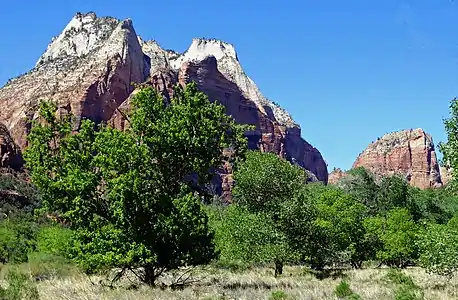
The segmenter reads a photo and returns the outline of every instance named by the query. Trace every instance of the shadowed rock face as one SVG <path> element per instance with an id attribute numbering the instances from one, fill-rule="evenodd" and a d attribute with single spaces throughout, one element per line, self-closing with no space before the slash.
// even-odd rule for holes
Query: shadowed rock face
<path id="1" fill-rule="evenodd" d="M 39 101 L 45 99 L 57 101 L 60 113 L 72 112 L 76 117 L 75 130 L 82 118 L 88 118 L 97 122 L 106 121 L 113 126 L 122 129 L 128 126 L 122 112 L 127 112 L 130 106 L 130 98 L 135 92 L 132 83 L 147 83 L 161 91 L 165 98 L 173 97 L 173 87 L 176 83 L 185 84 L 192 80 L 197 82 L 201 90 L 206 93 L 211 101 L 218 101 L 226 107 L 226 111 L 242 124 L 253 124 L 257 129 L 247 133 L 250 148 L 277 153 L 310 171 L 320 181 L 327 182 L 327 172 L 326 165 L 319 151 L 302 139 L 300 128 L 286 111 L 263 96 L 253 81 L 244 73 L 233 46 L 218 40 L 194 39 L 189 49 L 183 54 L 163 49 L 154 41 L 145 41 L 138 37 L 130 20 L 123 21 L 112 18 L 99 18 L 94 13 L 84 14 L 77 13 L 59 36 L 53 39 L 48 48 L 31 71 L 7 83 L 0 91 L 0 121 L 4 122 L 11 135 L 22 150 L 27 146 L 26 137 L 30 129 L 30 121 L 36 117 Z M 225 166 L 226 173 L 231 174 L 230 166 Z"/>
<path id="2" fill-rule="evenodd" d="M 23 161 L 20 150 L 13 140 L 5 125 L 0 122 L 0 168 L 10 168 L 16 170 L 22 169 Z"/>
<path id="3" fill-rule="evenodd" d="M 430 135 L 426 133 L 421 129 L 410 129 L 384 135 L 383 137 L 372 143 L 360 154 L 353 165 L 353 168 L 362 166 L 371 171 L 376 175 L 388 175 L 399 174 L 404 176 L 411 185 L 424 189 L 425 188 L 442 186 L 442 182 L 433 141 Z"/>

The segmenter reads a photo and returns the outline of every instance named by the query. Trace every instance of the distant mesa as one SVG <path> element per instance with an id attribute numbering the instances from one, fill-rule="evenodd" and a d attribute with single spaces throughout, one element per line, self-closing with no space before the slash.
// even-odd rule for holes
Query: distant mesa
<path id="1" fill-rule="evenodd" d="M 422 189 L 429 188 L 440 187 L 450 181 L 451 177 L 450 171 L 439 166 L 432 137 L 419 127 L 418 129 L 403 130 L 386 134 L 369 145 L 357 158 L 352 167 L 354 168 L 363 167 L 370 171 L 377 177 L 395 175 L 395 174 L 403 176 L 411 185 Z M 329 183 L 335 183 L 346 174 L 342 170 L 338 169 L 329 174 Z"/>

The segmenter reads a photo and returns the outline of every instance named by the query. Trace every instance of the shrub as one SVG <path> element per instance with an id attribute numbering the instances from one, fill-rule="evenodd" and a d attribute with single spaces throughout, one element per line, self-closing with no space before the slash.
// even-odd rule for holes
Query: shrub
<path id="1" fill-rule="evenodd" d="M 349 284 L 346 280 L 342 280 L 336 287 L 334 292 L 337 297 L 343 299 L 345 299 L 358 300 L 362 298 L 357 294 L 352 291 Z"/>
<path id="2" fill-rule="evenodd" d="M 273 292 L 272 292 L 269 298 L 269 300 L 292 300 L 293 298 L 283 291 L 275 291 Z"/>
<path id="3" fill-rule="evenodd" d="M 36 243 L 35 241 L 38 228 L 37 224 L 32 222 L 29 218 L 24 216 L 22 217 L 17 217 L 13 219 L 7 219 L 0 221 L 0 263 L 19 263 L 27 261 L 27 254 L 35 249 Z"/>
<path id="4" fill-rule="evenodd" d="M 36 285 L 31 281 L 29 276 L 16 270 L 17 269 L 12 269 L 8 271 L 6 276 L 6 280 L 9 286 L 5 289 L 0 286 L 0 299 L 5 300 L 15 300 L 26 299 L 35 300 L 39 299 L 38 291 Z"/>

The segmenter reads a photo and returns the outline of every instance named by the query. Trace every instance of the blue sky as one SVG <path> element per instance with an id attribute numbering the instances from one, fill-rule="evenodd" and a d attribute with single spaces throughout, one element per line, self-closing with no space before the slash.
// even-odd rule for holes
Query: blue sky
<path id="1" fill-rule="evenodd" d="M 29 70 L 44 51 L 52 37 L 59 34 L 75 13 L 93 11 L 99 15 L 133 19 L 137 33 L 146 39 L 155 39 L 165 48 L 183 51 L 189 46 L 193 37 L 209 37 L 221 39 L 234 44 L 246 73 L 254 80 L 265 95 L 287 109 L 302 127 L 302 136 L 320 150 L 329 167 L 350 168 L 356 157 L 369 143 L 386 133 L 407 128 L 422 128 L 433 136 L 435 143 L 445 139 L 442 119 L 448 116 L 449 101 L 458 94 L 458 31 L 457 27 L 458 5 L 454 0 L 395 0 L 373 1 L 362 0 L 280 1 L 198 1 L 133 1 L 46 0 L 38 1 L 2 1 L 1 9 L 0 86 L 7 80 Z"/>

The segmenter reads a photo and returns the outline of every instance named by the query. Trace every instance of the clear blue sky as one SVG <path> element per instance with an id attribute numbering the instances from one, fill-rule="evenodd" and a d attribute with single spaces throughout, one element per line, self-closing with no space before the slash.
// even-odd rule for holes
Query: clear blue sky
<path id="1" fill-rule="evenodd" d="M 432 135 L 435 143 L 445 139 L 442 119 L 448 115 L 449 100 L 458 95 L 458 4 L 453 0 L 395 0 L 373 1 L 364 0 L 278 1 L 245 0 L 223 1 L 128 1 L 124 0 L 96 1 L 82 0 L 36 1 L 24 0 L 20 1 L 2 1 L 1 9 L 0 84 L 30 69 L 42 53 L 53 36 L 58 35 L 76 12 L 95 11 L 98 15 L 132 19 L 137 32 L 144 38 L 157 40 L 163 47 L 181 51 L 186 50 L 193 37 L 211 37 L 221 39 L 234 44 L 244 69 L 267 97 L 279 103 L 288 110 L 302 127 L 302 136 L 321 151 L 330 168 L 335 167 L 350 168 L 357 155 L 372 141 L 385 133 L 402 129 L 421 127 Z"/>

